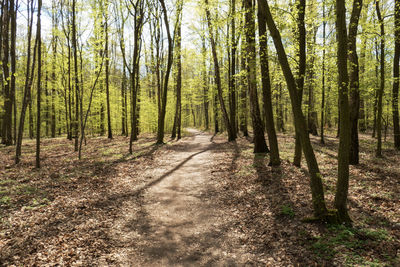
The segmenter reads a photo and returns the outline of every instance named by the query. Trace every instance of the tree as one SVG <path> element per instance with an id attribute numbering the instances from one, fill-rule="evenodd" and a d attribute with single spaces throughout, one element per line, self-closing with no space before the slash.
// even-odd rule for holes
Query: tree
<path id="1" fill-rule="evenodd" d="M 75 138 L 74 147 L 75 151 L 78 151 L 79 129 L 79 100 L 80 102 L 79 93 L 79 84 L 78 61 L 78 50 L 77 37 L 76 14 L 76 0 L 73 0 L 72 3 L 72 48 L 74 64 L 75 94 L 75 107 L 74 130 L 74 140 Z"/>
<path id="2" fill-rule="evenodd" d="M 167 99 L 168 83 L 171 70 L 173 58 L 173 41 L 170 30 L 168 18 L 168 13 L 165 4 L 164 0 L 160 0 L 164 17 L 164 23 L 166 28 L 168 41 L 168 51 L 167 64 L 165 74 L 163 80 L 163 87 L 161 97 L 161 103 L 159 112 L 158 123 L 157 140 L 157 144 L 163 144 L 165 120 L 166 110 Z"/>
<path id="3" fill-rule="evenodd" d="M 240 82 L 239 103 L 240 111 L 239 115 L 240 119 L 240 124 L 239 126 L 240 130 L 243 134 L 243 136 L 248 136 L 247 121 L 248 108 L 247 107 L 247 82 L 245 77 L 242 72 L 246 72 L 246 60 L 245 56 L 246 52 L 245 50 L 245 46 L 242 41 L 241 47 L 240 58 L 240 70 L 241 68 Z"/>
<path id="4" fill-rule="evenodd" d="M 235 82 L 236 66 L 236 56 L 237 46 L 235 21 L 236 19 L 236 0 L 230 0 L 230 20 L 231 36 L 230 45 L 231 49 L 228 52 L 229 56 L 229 73 L 228 71 L 229 79 L 228 83 L 229 87 L 229 98 L 230 118 L 233 134 L 236 138 L 237 135 L 236 130 L 236 86 Z"/>
<path id="5" fill-rule="evenodd" d="M 232 129 L 233 125 L 230 121 L 228 115 L 223 98 L 223 96 L 221 84 L 221 80 L 219 64 L 218 59 L 216 46 L 214 36 L 212 24 L 209 8 L 208 0 L 205 0 L 206 17 L 208 25 L 209 35 L 211 45 L 212 53 L 214 64 L 214 76 L 217 89 L 217 94 L 223 117 L 228 133 L 228 141 L 234 141 L 236 138 Z M 218 128 L 216 123 L 216 127 L 215 131 L 217 132 Z M 215 121 L 217 121 L 217 117 L 215 117 Z"/>
<path id="6" fill-rule="evenodd" d="M 182 74 L 181 45 L 181 41 L 182 33 L 181 35 L 182 17 L 181 15 L 183 2 L 184 1 L 178 0 L 178 7 L 176 27 L 175 33 L 176 51 L 175 50 L 177 71 L 176 78 L 176 104 L 174 122 L 171 138 L 173 139 L 178 135 L 177 140 L 181 139 L 181 118 L 182 110 L 181 106 L 182 106 L 181 100 L 182 82 Z"/>
<path id="7" fill-rule="evenodd" d="M 41 48 L 41 14 L 42 0 L 38 0 L 37 23 L 37 33 L 38 47 L 37 45 L 38 53 L 38 60 L 37 81 L 37 117 L 36 138 L 36 168 L 40 168 L 40 149 L 41 127 L 41 69 L 42 65 Z"/>
<path id="8" fill-rule="evenodd" d="M 321 144 L 325 144 L 324 136 L 325 120 L 325 74 L 326 46 L 326 23 L 327 25 L 326 19 L 325 2 L 323 2 L 323 34 L 322 39 L 323 37 L 323 41 L 322 50 L 323 48 L 322 57 L 322 87 L 321 108 L 321 115 L 320 134 L 320 140 Z"/>
<path id="9" fill-rule="evenodd" d="M 13 144 L 12 137 L 12 104 L 13 106 L 12 96 L 13 92 L 12 91 L 10 72 L 10 64 L 9 60 L 10 54 L 10 20 L 12 20 L 12 11 L 14 8 L 14 0 L 5 1 L 2 6 L 2 27 L 1 31 L 2 39 L 3 56 L 1 64 L 3 68 L 3 77 L 4 107 L 4 116 L 2 126 L 2 143 L 8 146 Z"/>
<path id="10" fill-rule="evenodd" d="M 306 0 L 298 0 L 296 5 L 298 14 L 297 15 L 297 27 L 298 31 L 297 35 L 298 49 L 297 53 L 298 55 L 298 62 L 297 78 L 296 80 L 298 99 L 301 106 L 304 86 L 304 80 L 306 69 L 306 37 L 305 20 L 305 16 Z M 293 163 L 295 166 L 300 167 L 301 163 L 302 150 L 300 138 L 299 134 L 296 128 L 295 151 Z"/>
<path id="11" fill-rule="evenodd" d="M 294 122 L 296 127 L 296 132 L 298 133 L 307 163 L 310 177 L 310 184 L 312 195 L 312 201 L 315 217 L 324 220 L 329 220 L 330 216 L 326 207 L 324 194 L 321 175 L 319 169 L 311 143 L 308 135 L 305 118 L 301 109 L 301 102 L 299 101 L 298 88 L 290 67 L 288 60 L 281 38 L 280 33 L 277 28 L 274 21 L 267 1 L 265 0 L 260 0 L 259 5 L 260 3 L 261 14 L 265 17 L 269 30 L 274 42 L 275 47 L 281 67 L 285 77 L 290 96 L 294 118 Z"/>
<path id="12" fill-rule="evenodd" d="M 384 21 L 380 9 L 380 0 L 375 1 L 376 7 L 376 11 L 379 24 L 380 28 L 380 86 L 377 92 L 377 111 L 376 124 L 377 138 L 377 142 L 376 157 L 382 157 L 382 102 L 385 86 L 385 36 Z"/>
<path id="13" fill-rule="evenodd" d="M 395 22 L 395 46 L 393 62 L 393 74 L 394 82 L 393 80 L 392 99 L 392 111 L 393 121 L 394 141 L 394 145 L 397 150 L 400 150 L 400 137 L 399 114 L 398 105 L 399 97 L 398 99 L 399 91 L 399 79 L 400 79 L 399 75 L 400 53 L 400 0 L 395 0 L 395 8 L 394 12 Z"/>
<path id="14" fill-rule="evenodd" d="M 24 129 L 25 118 L 26 110 L 30 101 L 31 95 L 31 89 L 33 81 L 36 59 L 36 54 L 38 42 L 38 34 L 36 37 L 33 52 L 32 66 L 31 63 L 31 40 L 33 24 L 33 16 L 34 10 L 33 3 L 34 1 L 27 2 L 27 27 L 28 31 L 27 46 L 27 56 L 25 78 L 24 93 L 23 97 L 21 110 L 18 130 L 18 134 L 16 146 L 16 153 L 15 162 L 17 165 L 20 161 L 22 141 Z"/>
<path id="15" fill-rule="evenodd" d="M 105 0 L 105 5 L 103 13 L 104 20 L 104 24 L 105 46 L 105 55 L 106 59 L 105 64 L 105 73 L 106 95 L 107 116 L 107 120 L 108 138 L 111 139 L 113 138 L 112 132 L 111 119 L 110 96 L 110 91 L 109 86 L 110 88 L 109 75 L 110 77 L 109 70 L 109 48 L 108 39 L 109 41 L 108 26 L 109 22 L 108 21 L 108 0 Z"/>
<path id="16" fill-rule="evenodd" d="M 356 43 L 357 37 L 357 32 L 359 20 L 363 3 L 362 4 L 362 0 L 353 0 L 353 6 L 349 26 L 348 43 L 348 47 L 349 53 L 348 54 L 350 66 L 349 83 L 350 87 L 350 107 L 351 105 L 350 114 L 351 131 L 350 154 L 349 163 L 354 165 L 359 163 L 359 150 L 358 129 L 358 125 L 360 104 L 359 73 L 359 64 L 358 60 Z"/>
<path id="17" fill-rule="evenodd" d="M 56 107 L 55 103 L 56 99 L 56 92 L 57 76 L 56 72 L 57 56 L 57 38 L 56 34 L 58 23 L 58 18 L 56 12 L 56 5 L 54 0 L 52 2 L 52 42 L 51 40 L 53 56 L 52 69 L 52 75 L 51 104 L 51 136 L 53 139 L 56 135 L 56 125 L 57 127 L 56 118 Z"/>
<path id="18" fill-rule="evenodd" d="M 14 121 L 10 123 L 13 124 L 13 134 L 14 142 L 16 142 L 16 120 L 17 116 L 16 101 L 16 70 L 17 66 L 16 57 L 16 46 L 17 24 L 17 18 L 18 4 L 18 0 L 10 0 L 10 21 L 11 27 L 10 38 L 11 36 L 10 51 L 11 68 L 10 79 L 10 96 L 12 103 L 13 110 L 14 116 Z"/>
<path id="19" fill-rule="evenodd" d="M 347 199 L 349 179 L 349 163 L 350 141 L 350 119 L 349 114 L 348 91 L 349 81 L 347 65 L 348 53 L 348 41 L 347 34 L 345 0 L 336 0 L 336 32 L 338 45 L 337 54 L 337 62 L 339 78 L 338 80 L 339 86 L 340 129 L 339 138 L 338 165 L 338 177 L 335 198 L 335 207 L 337 210 L 339 221 L 347 223 L 351 221 L 347 211 Z"/>
<path id="20" fill-rule="evenodd" d="M 260 63 L 262 83 L 262 87 L 265 118 L 270 150 L 270 166 L 280 166 L 280 161 L 278 143 L 275 128 L 271 97 L 271 88 L 269 68 L 268 55 L 268 47 L 266 27 L 266 23 L 265 19 L 262 15 L 260 9 L 258 9 L 258 26 L 259 32 L 260 54 Z M 259 2 L 259 6 L 261 5 Z"/>
<path id="21" fill-rule="evenodd" d="M 244 0 L 243 4 L 245 12 L 245 24 L 246 50 L 246 60 L 247 78 L 250 102 L 250 108 L 254 135 L 253 139 L 254 145 L 254 153 L 264 153 L 269 152 L 265 139 L 264 133 L 264 129 L 261 117 L 258 99 L 257 89 L 256 66 L 255 34 L 255 29 L 254 8 L 251 0 Z"/>

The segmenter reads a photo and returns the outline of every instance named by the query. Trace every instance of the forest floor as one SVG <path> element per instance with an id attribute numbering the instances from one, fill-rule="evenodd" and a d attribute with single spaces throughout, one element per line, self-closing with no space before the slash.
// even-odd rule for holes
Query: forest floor
<path id="1" fill-rule="evenodd" d="M 240 138 L 235 142 L 227 143 L 224 135 L 213 136 L 190 128 L 181 141 L 168 141 L 165 145 L 157 146 L 152 135 L 142 135 L 134 145 L 134 155 L 127 154 L 129 138 L 119 137 L 109 140 L 103 137 L 89 138 L 88 145 L 83 147 L 83 160 L 78 160 L 71 141 L 64 138 L 44 139 L 42 145 L 42 169 L 34 169 L 35 143 L 30 140 L 24 141 L 22 162 L 17 166 L 13 165 L 14 148 L 0 146 L 0 266 L 52 266 L 56 265 L 79 266 L 240 266 L 244 265 L 269 266 L 400 266 L 400 153 L 392 149 L 390 141 L 384 143 L 384 158 L 374 158 L 374 140 L 366 135 L 360 135 L 360 165 L 352 166 L 349 194 L 350 215 L 354 221 L 353 227 L 303 223 L 302 219 L 312 215 L 310 191 L 305 161 L 299 169 L 291 164 L 295 138 L 288 134 L 279 134 L 279 140 L 282 164 L 279 168 L 268 167 L 268 156 L 252 154 L 252 145 L 247 138 Z M 332 207 L 337 169 L 337 139 L 328 135 L 325 145 L 320 145 L 318 137 L 311 137 L 324 181 L 327 203 Z"/>

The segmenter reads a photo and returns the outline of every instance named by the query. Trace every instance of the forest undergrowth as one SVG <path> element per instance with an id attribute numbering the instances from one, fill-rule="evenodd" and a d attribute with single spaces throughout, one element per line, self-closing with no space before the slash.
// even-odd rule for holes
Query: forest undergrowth
<path id="1" fill-rule="evenodd" d="M 390 142 L 384 143 L 384 158 L 373 157 L 374 145 L 372 137 L 360 134 L 360 165 L 350 167 L 349 210 L 354 226 L 332 225 L 306 223 L 301 220 L 312 214 L 310 187 L 305 162 L 298 168 L 291 164 L 294 147 L 294 137 L 288 134 L 280 134 L 278 138 L 282 162 L 280 167 L 268 167 L 268 155 L 252 154 L 252 145 L 248 139 L 241 137 L 235 142 L 226 142 L 226 136 L 219 135 L 211 137 L 213 161 L 211 168 L 211 179 L 215 180 L 217 191 L 213 196 L 216 209 L 224 210 L 231 218 L 232 223 L 227 230 L 239 236 L 244 249 L 254 256 L 251 263 L 255 265 L 286 266 L 343 266 L 347 265 L 372 266 L 399 266 L 400 248 L 400 184 L 400 154 L 393 149 Z M 43 140 L 43 164 L 40 170 L 31 168 L 35 159 L 34 141 L 25 141 L 22 161 L 18 166 L 13 165 L 13 148 L 0 146 L 0 159 L 3 163 L 0 167 L 0 265 L 29 265 L 55 264 L 85 266 L 89 264 L 108 265 L 115 263 L 108 253 L 122 244 L 111 238 L 109 233 L 122 202 L 140 200 L 141 192 L 133 194 L 128 189 L 127 183 L 138 188 L 149 182 L 150 177 L 144 175 L 145 170 L 157 169 L 157 158 L 167 157 L 176 142 L 171 140 L 165 145 L 157 146 L 152 136 L 142 135 L 134 146 L 134 155 L 128 154 L 127 147 L 128 139 L 120 136 L 108 141 L 105 137 L 89 138 L 82 160 L 78 160 L 72 143 L 64 138 L 48 139 Z M 324 183 L 328 206 L 332 206 L 337 172 L 337 139 L 329 135 L 325 139 L 326 145 L 320 145 L 317 137 L 312 138 Z"/>

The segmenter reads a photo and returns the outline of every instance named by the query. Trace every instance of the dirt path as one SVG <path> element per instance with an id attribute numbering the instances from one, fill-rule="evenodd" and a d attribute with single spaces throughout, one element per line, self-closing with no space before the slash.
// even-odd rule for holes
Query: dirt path
<path id="1" fill-rule="evenodd" d="M 125 203 L 121 209 L 122 216 L 116 220 L 112 236 L 115 243 L 120 243 L 120 247 L 112 252 L 112 258 L 119 264 L 127 266 L 176 266 L 199 265 L 234 265 L 248 263 L 251 256 L 242 251 L 239 243 L 228 230 L 231 223 L 226 213 L 215 205 L 215 200 L 217 196 L 211 176 L 212 153 L 210 150 L 213 145 L 210 140 L 211 136 L 192 129 L 188 129 L 194 136 L 178 142 L 170 147 L 170 151 L 160 161 L 156 170 L 148 170 L 148 175 L 152 176 L 153 182 L 146 185 L 141 196 Z"/>

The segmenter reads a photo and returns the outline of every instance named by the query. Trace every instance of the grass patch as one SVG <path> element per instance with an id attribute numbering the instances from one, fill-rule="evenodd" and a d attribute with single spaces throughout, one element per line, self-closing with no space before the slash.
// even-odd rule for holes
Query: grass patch
<path id="1" fill-rule="evenodd" d="M 363 252 L 369 249 L 371 245 L 375 246 L 379 242 L 393 239 L 385 229 L 360 229 L 348 227 L 340 225 L 333 225 L 328 227 L 328 232 L 324 235 L 320 237 L 314 238 L 315 242 L 311 244 L 311 248 L 315 256 L 321 259 L 330 260 L 337 254 L 341 254 L 345 259 L 346 264 L 350 265 L 359 264 L 363 266 L 382 266 L 382 263 L 376 259 L 372 262 L 362 256 Z"/>
<path id="2" fill-rule="evenodd" d="M 11 198 L 8 196 L 4 196 L 0 198 L 0 205 L 9 205 L 11 201 Z"/>
<path id="3" fill-rule="evenodd" d="M 295 213 L 290 205 L 286 204 L 281 206 L 281 213 L 280 213 L 281 215 L 286 216 L 292 218 L 295 216 Z"/>

